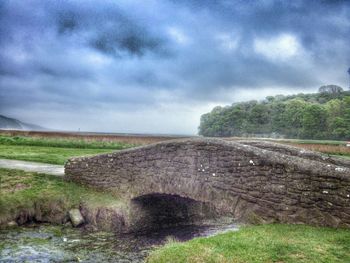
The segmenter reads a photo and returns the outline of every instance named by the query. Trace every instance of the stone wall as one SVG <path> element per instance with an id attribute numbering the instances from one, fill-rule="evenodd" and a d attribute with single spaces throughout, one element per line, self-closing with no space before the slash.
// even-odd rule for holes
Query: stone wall
<path id="1" fill-rule="evenodd" d="M 169 141 L 155 144 L 92 157 L 70 159 L 66 166 L 66 178 L 73 181 L 95 187 L 112 191 L 126 198 L 131 199 L 150 194 L 161 194 L 176 195 L 213 205 L 220 213 L 229 214 L 238 221 L 258 223 L 273 222 L 296 223 L 304 223 L 323 226 L 344 227 L 350 227 L 350 167 L 349 163 L 326 158 L 297 148 L 273 143 L 250 145 L 246 142 L 231 142 L 215 139 L 189 139 Z"/>

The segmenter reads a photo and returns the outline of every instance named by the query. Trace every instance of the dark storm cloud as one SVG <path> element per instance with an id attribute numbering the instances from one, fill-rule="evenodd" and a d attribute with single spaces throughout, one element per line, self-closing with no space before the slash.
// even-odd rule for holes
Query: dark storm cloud
<path id="1" fill-rule="evenodd" d="M 82 32 L 86 31 L 90 32 L 87 42 L 90 46 L 104 53 L 120 56 L 125 51 L 130 55 L 135 55 L 142 56 L 148 51 L 156 53 L 162 51 L 164 42 L 160 37 L 153 36 L 146 27 L 140 25 L 135 21 L 133 21 L 125 15 L 114 5 L 108 5 L 103 8 L 97 8 L 93 5 L 87 7 L 83 7 L 80 5 L 70 5 L 69 8 L 66 7 L 56 13 L 57 21 L 57 29 L 60 34 L 69 34 Z"/>
<path id="2" fill-rule="evenodd" d="M 228 31 L 232 30 L 241 37 L 238 51 L 231 58 L 218 52 L 204 56 L 208 63 L 202 62 L 202 57 L 198 54 L 197 59 L 201 61 L 198 67 L 191 65 L 183 71 L 192 81 L 196 81 L 193 75 L 203 76 L 204 81 L 193 86 L 203 90 L 204 85 L 209 91 L 220 85 L 229 88 L 233 86 L 244 87 L 257 87 L 265 85 L 299 87 L 314 87 L 323 82 L 318 77 L 325 71 L 338 63 L 344 81 L 346 76 L 345 71 L 347 64 L 350 64 L 350 1 L 279 1 L 206 1 L 204 5 L 202 1 L 172 1 L 177 4 L 181 4 L 188 7 L 193 12 L 210 16 L 214 22 L 214 30 L 219 29 Z M 305 68 L 298 60 L 291 63 L 287 61 L 270 60 L 260 56 L 251 50 L 255 38 L 268 38 L 285 33 L 296 36 L 300 43 L 300 48 L 304 50 L 304 59 L 309 61 L 311 67 Z M 219 51 L 207 41 L 201 53 L 205 54 L 206 50 Z M 213 32 L 204 30 L 204 34 L 209 38 Z"/>
<path id="3" fill-rule="evenodd" d="M 66 12 L 59 12 L 57 15 L 57 29 L 59 34 L 69 33 L 77 29 L 78 25 L 78 19 L 77 15 L 73 12 L 69 11 L 64 11 Z"/>
<path id="4" fill-rule="evenodd" d="M 350 1 L 338 1 L 299 0 L 293 1 L 274 0 L 248 1 L 173 0 L 163 1 L 98 1 L 94 0 L 80 1 L 0 0 L 0 110 L 8 113 L 32 110 L 36 107 L 51 108 L 69 113 L 71 109 L 83 111 L 89 109 L 106 108 L 132 116 L 132 111 L 159 110 L 159 105 L 175 103 L 183 107 L 238 100 L 233 94 L 242 90 L 252 90 L 252 99 L 259 89 L 272 88 L 277 92 L 288 90 L 315 91 L 319 85 L 330 83 L 346 86 L 346 70 L 350 65 Z"/>
<path id="5" fill-rule="evenodd" d="M 47 53 L 59 52 L 63 54 L 67 50 L 80 44 L 80 48 L 90 47 L 108 55 L 112 54 L 119 57 L 132 55 L 143 56 L 146 52 L 164 54 L 166 48 L 162 39 L 158 36 L 153 36 L 144 25 L 139 25 L 137 21 L 132 21 L 120 12 L 119 8 L 111 3 L 103 5 L 99 5 L 91 1 L 84 2 L 56 1 L 29 1 L 25 4 L 21 1 L 3 1 L 1 7 L 0 41 L 1 46 L 5 48 L 1 50 L 1 54 L 7 53 L 6 47 L 13 46 L 14 48 L 18 45 L 27 52 L 32 52 L 39 51 L 40 55 L 48 55 Z M 34 65 L 29 66 L 37 68 L 39 72 L 46 68 L 51 68 L 47 72 L 54 72 L 52 65 L 43 66 L 41 61 L 32 61 Z M 4 57 L 2 68 L 6 62 Z"/>
<path id="6" fill-rule="evenodd" d="M 95 48 L 100 51 L 108 54 L 119 55 L 119 51 L 126 51 L 130 53 L 130 54 L 134 54 L 140 56 L 144 55 L 145 51 L 153 51 L 158 49 L 161 44 L 160 40 L 149 38 L 141 31 L 137 32 L 129 31 L 130 32 L 120 34 L 119 32 L 107 32 L 103 34 L 99 34 L 96 38 L 90 42 L 91 46 Z"/>

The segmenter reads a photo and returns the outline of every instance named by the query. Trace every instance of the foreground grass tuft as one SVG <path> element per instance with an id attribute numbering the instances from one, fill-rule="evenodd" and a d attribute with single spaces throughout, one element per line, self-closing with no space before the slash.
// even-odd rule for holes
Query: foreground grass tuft
<path id="1" fill-rule="evenodd" d="M 42 204 L 46 205 L 52 203 L 59 203 L 64 208 L 69 209 L 73 207 L 77 208 L 82 201 L 89 204 L 91 206 L 119 206 L 120 203 L 116 197 L 109 193 L 106 193 L 95 190 L 70 182 L 65 181 L 61 178 L 54 176 L 9 169 L 0 169 L 0 223 L 5 222 L 14 217 L 19 211 L 28 210 L 32 210 L 36 204 Z"/>
<path id="2" fill-rule="evenodd" d="M 216 262 L 220 263 L 229 262 L 241 263 L 246 262 L 258 263 L 265 262 L 278 262 L 282 263 L 297 262 L 312 262 L 316 263 L 341 262 L 350 262 L 350 230 L 325 228 L 320 228 L 302 225 L 286 225 L 274 224 L 272 225 L 265 225 L 244 227 L 238 231 L 221 234 L 207 238 L 197 238 L 187 242 L 182 243 L 171 241 L 164 246 L 153 251 L 147 259 L 147 263 L 162 263 L 171 262 L 176 263 L 189 262 L 193 263 L 200 262 Z"/>

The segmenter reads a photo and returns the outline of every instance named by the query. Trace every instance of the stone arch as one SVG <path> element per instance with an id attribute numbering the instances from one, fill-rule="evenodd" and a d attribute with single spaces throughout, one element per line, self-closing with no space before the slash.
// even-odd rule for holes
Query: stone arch
<path id="1" fill-rule="evenodd" d="M 107 154 L 98 155 L 93 157 L 73 158 L 65 166 L 66 178 L 81 183 L 115 192 L 129 199 L 154 193 L 178 196 L 213 205 L 218 212 L 225 214 L 230 214 L 234 219 L 246 222 L 273 222 L 306 223 L 318 225 L 350 227 L 350 162 L 337 160 L 297 148 L 273 143 L 243 142 L 229 142 L 225 140 L 196 138 L 168 141 Z"/>

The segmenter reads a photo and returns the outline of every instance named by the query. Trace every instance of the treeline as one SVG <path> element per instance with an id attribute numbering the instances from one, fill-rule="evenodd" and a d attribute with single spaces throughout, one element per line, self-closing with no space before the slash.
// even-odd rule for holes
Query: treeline
<path id="1" fill-rule="evenodd" d="M 264 101 L 252 101 L 237 103 L 224 107 L 215 107 L 211 112 L 201 116 L 199 131 L 199 135 L 216 137 L 225 136 L 258 136 L 281 137 L 307 139 L 325 139 L 350 140 L 350 91 L 344 91 L 339 87 L 334 90 L 334 85 L 320 87 L 319 93 L 309 94 L 300 94 L 288 96 L 279 95 L 266 97 Z"/>

